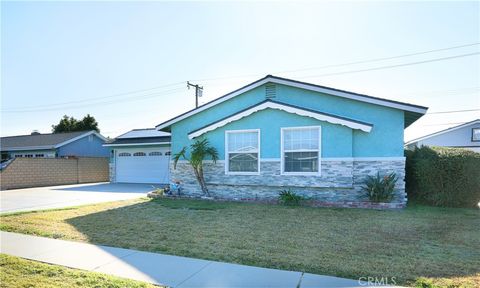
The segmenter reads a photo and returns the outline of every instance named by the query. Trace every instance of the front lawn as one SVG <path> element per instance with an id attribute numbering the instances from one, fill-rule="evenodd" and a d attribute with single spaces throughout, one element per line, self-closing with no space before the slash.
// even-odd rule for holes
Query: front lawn
<path id="1" fill-rule="evenodd" d="M 360 277 L 395 277 L 397 284 L 407 285 L 424 284 L 480 286 L 480 211 L 472 209 L 449 209 L 426 207 L 412 207 L 397 211 L 296 207 L 242 203 L 223 203 L 192 200 L 180 200 L 164 199 L 156 200 L 138 199 L 134 200 L 97 204 L 69 209 L 7 215 L 1 217 L 0 230 L 128 248 L 259 266 L 338 276 L 356 279 Z"/>
<path id="2" fill-rule="evenodd" d="M 46 264 L 39 262 L 24 259 L 3 254 L 0 254 L 0 287 L 70 287 L 121 288 L 125 287 L 138 288 L 142 287 L 149 288 L 160 287 L 154 285 L 137 281 L 129 280 L 100 273 L 78 270 L 55 265 Z"/>

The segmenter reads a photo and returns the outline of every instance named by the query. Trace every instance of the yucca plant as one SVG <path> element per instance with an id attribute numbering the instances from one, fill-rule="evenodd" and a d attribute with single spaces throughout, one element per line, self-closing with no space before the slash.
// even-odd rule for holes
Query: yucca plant
<path id="1" fill-rule="evenodd" d="M 187 147 L 183 147 L 181 151 L 173 155 L 174 165 L 174 169 L 176 169 L 176 166 L 180 158 L 186 159 L 192 167 L 194 171 L 195 176 L 200 186 L 202 191 L 206 196 L 210 196 L 204 177 L 203 170 L 203 161 L 208 157 L 212 159 L 215 164 L 218 159 L 218 152 L 216 148 L 212 146 L 210 146 L 209 142 L 206 138 L 201 140 L 197 140 L 192 144 L 190 146 L 190 158 L 187 157 Z"/>
<path id="2" fill-rule="evenodd" d="M 284 205 L 291 206 L 293 206 L 300 205 L 301 201 L 305 200 L 306 199 L 302 196 L 297 194 L 289 189 L 285 189 L 279 192 L 279 202 Z"/>
<path id="3" fill-rule="evenodd" d="M 370 200 L 374 202 L 388 202 L 392 200 L 394 195 L 394 191 L 395 185 L 398 179 L 398 178 L 394 172 L 388 175 L 381 176 L 378 171 L 376 176 L 371 176 L 369 175 L 365 181 L 365 186 L 362 187 L 362 190 L 365 191 Z"/>

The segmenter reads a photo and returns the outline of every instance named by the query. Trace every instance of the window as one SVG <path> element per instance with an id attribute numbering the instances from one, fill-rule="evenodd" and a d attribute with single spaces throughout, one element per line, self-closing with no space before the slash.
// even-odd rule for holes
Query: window
<path id="1" fill-rule="evenodd" d="M 92 142 L 93 140 L 93 135 L 89 135 L 88 138 L 88 142 Z"/>
<path id="2" fill-rule="evenodd" d="M 147 155 L 143 152 L 136 152 L 132 155 L 135 156 L 145 156 Z"/>
<path id="3" fill-rule="evenodd" d="M 226 173 L 237 174 L 259 174 L 259 156 L 260 130 L 239 130 L 237 131 L 226 131 L 226 169 Z"/>
<path id="4" fill-rule="evenodd" d="M 282 163 L 282 174 L 313 175 L 318 175 L 320 172 L 320 127 L 313 127 L 282 128 L 281 132 L 282 136 L 282 153 L 281 157 Z"/>
<path id="5" fill-rule="evenodd" d="M 35 154 L 36 159 L 37 157 L 40 158 L 44 157 L 44 154 Z"/>
<path id="6" fill-rule="evenodd" d="M 131 156 L 131 154 L 126 152 L 121 152 L 123 153 L 119 153 L 118 156 L 121 157 L 126 157 Z"/>
<path id="7" fill-rule="evenodd" d="M 472 131 L 472 142 L 480 142 L 480 128 L 473 128 Z"/>
<path id="8" fill-rule="evenodd" d="M 156 152 L 151 152 L 150 151 L 149 156 L 162 156 L 162 153 L 160 152 L 154 151 Z"/>
<path id="9" fill-rule="evenodd" d="M 170 156 L 171 154 L 170 150 L 169 152 L 168 150 L 167 153 L 166 151 L 164 155 L 166 156 Z"/>
<path id="10" fill-rule="evenodd" d="M 23 157 L 29 158 L 33 158 L 33 154 L 27 154 Z"/>
<path id="11" fill-rule="evenodd" d="M 22 158 L 24 156 L 21 154 L 15 154 L 14 157 L 18 158 Z"/>

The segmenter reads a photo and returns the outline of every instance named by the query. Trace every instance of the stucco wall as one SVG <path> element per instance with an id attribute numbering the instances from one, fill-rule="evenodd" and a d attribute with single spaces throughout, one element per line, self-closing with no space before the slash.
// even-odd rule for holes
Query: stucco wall
<path id="1" fill-rule="evenodd" d="M 325 128 L 332 127 L 332 133 L 322 133 L 322 143 L 326 150 L 323 156 L 332 157 L 403 157 L 404 112 L 400 110 L 343 98 L 282 85 L 277 85 L 277 91 L 276 96 L 273 100 L 337 115 L 373 124 L 373 128 L 370 133 L 357 130 L 352 130 L 343 126 L 320 121 L 296 115 L 288 116 L 279 114 L 287 112 L 258 112 L 229 125 L 240 129 L 253 128 L 260 128 L 265 136 L 263 138 L 268 148 L 262 149 L 264 157 L 278 157 L 280 137 L 276 137 L 279 132 L 279 125 L 291 127 L 301 126 L 307 122 L 316 125 L 320 122 Z M 172 125 L 172 152 L 177 153 L 183 146 L 188 146 L 191 142 L 188 138 L 188 133 L 265 100 L 265 86 L 261 86 L 242 94 Z M 219 151 L 223 160 L 224 140 L 221 129 L 209 133 L 208 137 Z M 344 149 L 350 144 L 352 149 Z M 327 149 L 329 144 L 333 149 Z"/>
<path id="2" fill-rule="evenodd" d="M 105 182 L 109 180 L 108 175 L 108 158 L 89 158 L 88 157 L 75 159 L 53 158 L 16 158 L 4 169 L 0 173 L 0 190 L 32 187 L 83 183 L 98 182 Z"/>
<path id="3" fill-rule="evenodd" d="M 210 141 L 211 145 L 218 149 L 220 159 L 225 159 L 225 130 L 231 130 L 254 129 L 260 129 L 260 158 L 280 158 L 281 129 L 283 127 L 316 126 L 321 126 L 321 157 L 352 157 L 352 129 L 345 126 L 333 124 L 308 117 L 301 116 L 274 109 L 266 109 L 253 114 L 250 116 L 223 126 L 203 135 Z"/>
<path id="4" fill-rule="evenodd" d="M 109 151 L 108 147 L 104 147 L 102 146 L 105 142 L 94 134 L 90 142 L 89 136 L 84 137 L 75 141 L 58 148 L 57 151 L 59 157 L 64 156 L 94 157 L 109 157 Z"/>
<path id="5" fill-rule="evenodd" d="M 419 148 L 423 145 L 428 146 L 458 147 L 480 147 L 480 141 L 475 141 L 477 142 L 472 141 L 472 128 L 480 128 L 480 123 L 472 123 L 472 124 L 449 132 L 428 138 L 424 140 L 419 141 L 415 143 Z"/>

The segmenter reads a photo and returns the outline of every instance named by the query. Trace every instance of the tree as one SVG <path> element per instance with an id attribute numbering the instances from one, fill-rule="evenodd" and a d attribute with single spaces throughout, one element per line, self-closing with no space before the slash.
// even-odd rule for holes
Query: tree
<path id="1" fill-rule="evenodd" d="M 174 169 L 176 169 L 177 162 L 182 158 L 186 159 L 192 167 L 194 171 L 195 176 L 200 186 L 202 191 L 206 196 L 211 196 L 206 185 L 203 173 L 203 160 L 208 157 L 212 159 L 215 164 L 218 159 L 218 153 L 215 147 L 210 146 L 209 142 L 206 138 L 201 140 L 197 140 L 192 144 L 190 146 L 190 158 L 187 157 L 187 147 L 183 147 L 181 151 L 175 154 L 173 158 L 174 160 Z"/>
<path id="2" fill-rule="evenodd" d="M 88 114 L 81 120 L 78 120 L 73 117 L 68 117 L 70 116 L 64 115 L 63 117 L 57 125 L 52 125 L 52 132 L 55 133 L 72 132 L 79 131 L 94 130 L 99 132 L 98 123 L 92 115 Z"/>

